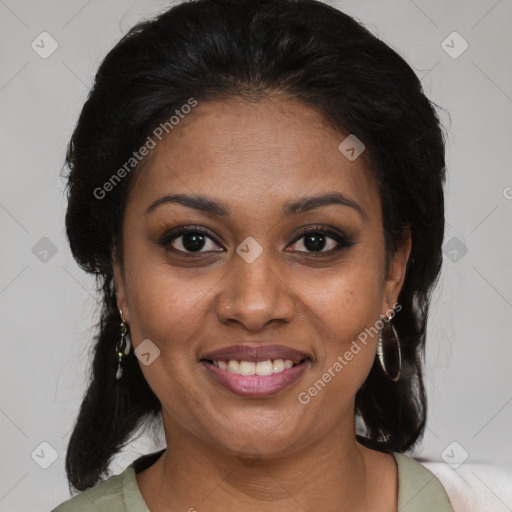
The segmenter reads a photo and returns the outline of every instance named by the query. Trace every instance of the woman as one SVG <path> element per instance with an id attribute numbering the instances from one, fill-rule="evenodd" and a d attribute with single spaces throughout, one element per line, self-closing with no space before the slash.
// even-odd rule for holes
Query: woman
<path id="1" fill-rule="evenodd" d="M 172 510 L 275 511 L 447 511 L 453 510 L 438 478 L 405 453 L 419 441 L 425 428 L 426 404 L 421 365 L 430 295 L 441 268 L 444 225 L 444 141 L 438 118 L 415 75 L 401 57 L 350 17 L 315 0 L 201 0 L 177 5 L 155 19 L 135 26 L 104 59 L 70 142 L 67 158 L 69 169 L 66 226 L 71 249 L 81 268 L 96 275 L 104 298 L 91 379 L 67 450 L 66 469 L 70 485 L 81 493 L 54 509 L 59 512 L 84 510 L 167 511 Z M 163 422 L 166 448 L 138 459 L 120 474 L 106 478 L 110 460 L 127 444 L 138 427 Z"/>

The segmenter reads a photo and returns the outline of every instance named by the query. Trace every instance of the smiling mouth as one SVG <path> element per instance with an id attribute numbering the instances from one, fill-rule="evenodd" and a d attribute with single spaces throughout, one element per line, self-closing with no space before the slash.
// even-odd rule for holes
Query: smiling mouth
<path id="1" fill-rule="evenodd" d="M 257 362 L 231 359 L 232 360 L 210 360 L 206 359 L 205 361 L 224 371 L 234 374 L 246 376 L 251 376 L 255 375 L 260 376 L 267 376 L 278 373 L 281 373 L 287 370 L 303 363 L 305 359 L 295 362 L 289 359 L 269 359 Z"/>
<path id="2" fill-rule="evenodd" d="M 312 362 L 309 357 L 295 361 L 288 359 L 268 359 L 260 361 L 231 360 L 219 360 L 203 359 L 199 361 L 214 382 L 233 393 L 244 398 L 262 398 L 271 397 L 293 386 L 310 366 Z"/>

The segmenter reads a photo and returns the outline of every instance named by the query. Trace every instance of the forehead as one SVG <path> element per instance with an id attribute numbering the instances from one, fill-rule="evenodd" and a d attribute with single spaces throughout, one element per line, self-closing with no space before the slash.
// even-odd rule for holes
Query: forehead
<path id="1" fill-rule="evenodd" d="M 188 115 L 181 117 L 171 130 L 152 150 L 131 194 L 130 201 L 142 209 L 163 195 L 172 193 L 197 194 L 221 199 L 235 209 L 247 210 L 250 206 L 270 208 L 269 199 L 283 203 L 292 198 L 338 191 L 358 202 L 365 211 L 374 208 L 380 202 L 375 184 L 362 157 L 352 161 L 346 158 L 337 147 L 349 135 L 331 127 L 317 111 L 297 101 L 273 98 L 249 102 L 239 97 L 223 101 L 199 103 Z"/>

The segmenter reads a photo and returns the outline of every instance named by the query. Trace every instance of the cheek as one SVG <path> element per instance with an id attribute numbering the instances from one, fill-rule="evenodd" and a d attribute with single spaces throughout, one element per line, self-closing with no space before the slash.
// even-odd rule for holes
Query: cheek
<path id="1" fill-rule="evenodd" d="M 171 269 L 168 264 L 135 249 L 126 251 L 127 273 L 130 277 L 126 284 L 126 291 L 130 314 L 130 328 L 135 349 L 145 340 L 150 340 L 153 345 L 148 344 L 158 355 L 148 366 L 140 365 L 150 385 L 161 380 L 169 387 L 168 377 L 176 374 L 185 364 L 189 367 L 193 355 L 190 340 L 194 340 L 200 325 L 196 316 L 203 314 L 204 302 L 201 298 L 205 295 L 205 283 L 197 279 L 185 286 L 179 278 L 179 273 Z"/>
<path id="2" fill-rule="evenodd" d="M 346 272 L 341 272 L 334 278 L 324 281 L 321 289 L 311 287 L 304 291 L 313 310 L 311 316 L 317 324 L 316 330 L 319 334 L 316 344 L 318 368 L 314 378 L 328 382 L 329 392 L 325 393 L 324 398 L 334 393 L 338 396 L 352 397 L 365 380 L 373 364 L 378 339 L 375 324 L 379 320 L 382 306 L 382 292 L 380 284 L 382 279 L 380 267 L 361 258 L 360 262 L 354 262 Z"/>
<path id="3" fill-rule="evenodd" d="M 314 309 L 314 314 L 331 334 L 327 338 L 342 349 L 344 344 L 351 341 L 363 330 L 373 324 L 378 320 L 382 305 L 381 276 L 378 269 L 363 264 L 359 265 L 354 264 L 349 271 L 341 273 L 337 276 L 323 282 L 321 287 L 310 287 L 306 293 L 309 302 Z"/>
<path id="4" fill-rule="evenodd" d="M 146 259 L 144 263 L 140 262 L 132 258 L 131 278 L 127 287 L 127 294 L 130 299 L 130 329 L 135 350 L 144 340 L 150 340 L 153 345 L 148 345 L 150 353 L 157 354 L 148 365 L 138 362 L 148 384 L 170 414 L 184 423 L 189 430 L 193 430 L 194 414 L 190 409 L 190 404 L 196 400 L 195 373 L 198 369 L 194 349 L 201 334 L 201 329 L 206 319 L 207 297 L 211 284 L 203 277 L 185 282 L 174 269 L 170 269 L 168 265 Z"/>
<path id="5" fill-rule="evenodd" d="M 186 283 L 174 277 L 172 273 L 162 265 L 160 273 L 156 268 L 149 272 L 142 272 L 134 278 L 130 290 L 133 322 L 141 337 L 152 339 L 161 349 L 181 339 L 189 339 L 200 326 L 199 318 L 205 319 L 205 308 L 207 307 L 208 287 L 204 280 L 191 280 Z"/>
<path id="6" fill-rule="evenodd" d="M 166 259 L 165 254 L 160 248 L 154 247 L 144 240 L 142 233 L 139 238 L 133 237 L 138 243 L 127 243 L 125 248 L 126 256 L 126 274 L 129 278 L 126 284 L 126 290 L 130 311 L 130 322 L 143 338 L 155 338 L 155 342 L 161 345 L 165 343 L 169 336 L 173 336 L 173 330 L 187 330 L 193 323 L 194 315 L 200 314 L 209 285 L 208 275 L 171 266 Z"/>

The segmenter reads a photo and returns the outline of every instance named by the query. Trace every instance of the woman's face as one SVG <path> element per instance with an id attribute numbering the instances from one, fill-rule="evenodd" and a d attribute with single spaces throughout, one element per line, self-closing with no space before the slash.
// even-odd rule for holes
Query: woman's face
<path id="1" fill-rule="evenodd" d="M 377 187 L 369 178 L 362 157 L 351 161 L 337 148 L 346 136 L 325 125 L 320 115 L 300 103 L 266 99 L 252 104 L 239 98 L 224 102 L 200 103 L 153 150 L 128 199 L 123 225 L 124 268 L 114 265 L 117 301 L 131 330 L 131 336 L 144 376 L 162 404 L 165 432 L 179 432 L 224 453 L 270 457 L 291 453 L 318 441 L 339 425 L 353 429 L 354 396 L 368 375 L 375 357 L 377 336 L 365 334 L 397 302 L 410 246 L 404 247 L 386 271 L 381 207 Z M 158 201 L 168 195 L 178 195 L 188 201 Z M 310 199 L 322 196 L 337 197 L 339 201 L 323 202 Z M 227 353 L 210 354 L 228 347 Z M 186 227 L 190 233 L 174 233 Z"/>

